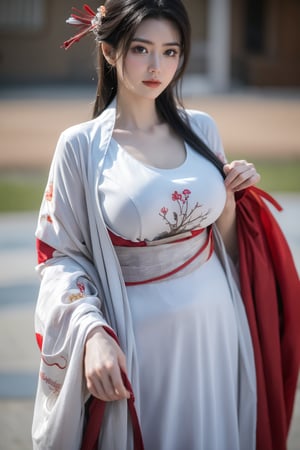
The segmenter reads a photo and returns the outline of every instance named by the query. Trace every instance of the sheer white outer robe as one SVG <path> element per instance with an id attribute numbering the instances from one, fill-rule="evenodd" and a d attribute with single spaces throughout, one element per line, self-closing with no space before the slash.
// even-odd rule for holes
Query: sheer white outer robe
<path id="1" fill-rule="evenodd" d="M 104 160 L 110 148 L 116 110 L 114 101 L 98 118 L 70 128 L 62 133 L 59 139 L 50 171 L 47 190 L 41 207 L 36 237 L 56 249 L 52 258 L 38 267 L 41 278 L 41 286 L 36 311 L 35 326 L 37 334 L 43 336 L 42 356 L 32 429 L 34 449 L 54 449 L 75 450 L 80 448 L 84 417 L 84 403 L 88 396 L 83 375 L 83 362 L 84 344 L 87 333 L 96 326 L 106 325 L 114 330 L 126 355 L 128 374 L 136 396 L 136 407 L 139 412 L 140 400 L 139 395 L 140 391 L 138 361 L 131 310 L 121 270 L 104 222 L 98 192 Z M 255 449 L 256 398 L 255 372 L 251 340 L 244 310 L 220 236 L 215 228 L 215 244 L 225 271 L 232 295 L 238 338 L 238 363 L 237 404 L 239 428 L 239 449 Z M 132 450 L 132 435 L 126 400 L 107 404 L 105 423 L 101 433 L 101 450 Z M 214 152 L 222 154 L 222 146 L 214 123 L 208 115 L 194 111 L 187 111 L 192 127 Z"/>

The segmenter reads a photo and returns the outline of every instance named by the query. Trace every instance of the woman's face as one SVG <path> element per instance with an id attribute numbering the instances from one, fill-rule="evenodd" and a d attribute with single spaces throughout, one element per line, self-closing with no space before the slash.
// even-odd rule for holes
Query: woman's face
<path id="1" fill-rule="evenodd" d="M 178 30 L 170 21 L 163 19 L 146 19 L 138 27 L 130 45 L 127 55 L 124 57 L 117 58 L 116 65 L 118 80 L 118 89 L 119 95 L 123 94 L 153 99 L 157 98 L 171 82 L 177 70 L 180 61 L 181 47 L 180 36 Z"/>

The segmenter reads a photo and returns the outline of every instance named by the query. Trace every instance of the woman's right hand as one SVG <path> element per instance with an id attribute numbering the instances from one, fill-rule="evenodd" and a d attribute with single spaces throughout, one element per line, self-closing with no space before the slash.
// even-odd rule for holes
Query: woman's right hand
<path id="1" fill-rule="evenodd" d="M 90 393 L 95 397 L 104 401 L 112 401 L 129 398 L 130 394 L 124 384 L 122 379 L 121 370 L 127 374 L 126 367 L 126 360 L 123 352 L 115 340 L 107 333 L 103 327 L 97 327 L 91 331 L 88 335 L 85 346 L 84 368 L 87 386 Z"/>

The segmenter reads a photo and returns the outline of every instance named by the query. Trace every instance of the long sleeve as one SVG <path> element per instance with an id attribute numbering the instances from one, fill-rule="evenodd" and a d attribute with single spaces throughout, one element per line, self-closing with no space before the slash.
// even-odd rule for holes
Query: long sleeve
<path id="1" fill-rule="evenodd" d="M 101 312 L 102 299 L 101 284 L 93 262 L 88 225 L 86 200 L 81 178 L 80 160 L 62 134 L 59 140 L 51 168 L 48 183 L 41 207 L 36 235 L 40 249 L 44 249 L 37 269 L 41 277 L 41 282 L 35 315 L 35 330 L 41 350 L 41 361 L 33 424 L 33 434 L 34 448 L 60 448 L 74 450 L 80 446 L 83 423 L 84 401 L 87 396 L 83 373 L 83 365 L 84 343 L 88 332 L 94 327 L 100 325 L 108 326 Z"/>
<path id="2" fill-rule="evenodd" d="M 36 309 L 35 326 L 38 341 L 41 347 L 41 363 L 32 430 L 34 449 L 54 449 L 75 450 L 80 448 L 84 421 L 84 411 L 87 394 L 83 371 L 84 344 L 89 331 L 96 326 L 103 325 L 118 337 L 122 350 L 126 353 L 127 372 L 135 394 L 136 404 L 139 405 L 139 391 L 135 341 L 130 308 L 122 273 L 102 215 L 99 193 L 103 163 L 109 147 L 115 118 L 115 106 L 113 102 L 98 118 L 72 127 L 62 133 L 59 139 L 50 170 L 48 183 L 41 207 L 36 235 L 38 242 L 40 261 L 38 268 L 42 280 Z M 104 448 L 120 448 L 127 442 L 127 448 L 131 448 L 132 437 L 127 402 L 123 400 L 106 404 L 105 425 L 101 433 Z"/>

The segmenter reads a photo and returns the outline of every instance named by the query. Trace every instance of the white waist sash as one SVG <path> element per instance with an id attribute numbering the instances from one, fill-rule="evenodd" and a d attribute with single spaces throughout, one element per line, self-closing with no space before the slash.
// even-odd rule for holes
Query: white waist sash
<path id="1" fill-rule="evenodd" d="M 149 245 L 142 247 L 115 246 L 115 250 L 117 254 L 126 286 L 131 285 L 144 284 L 178 277 L 190 272 L 204 263 L 209 259 L 213 251 L 212 230 L 208 229 L 195 236 L 187 239 L 177 241 L 173 241 L 159 245 Z"/>

